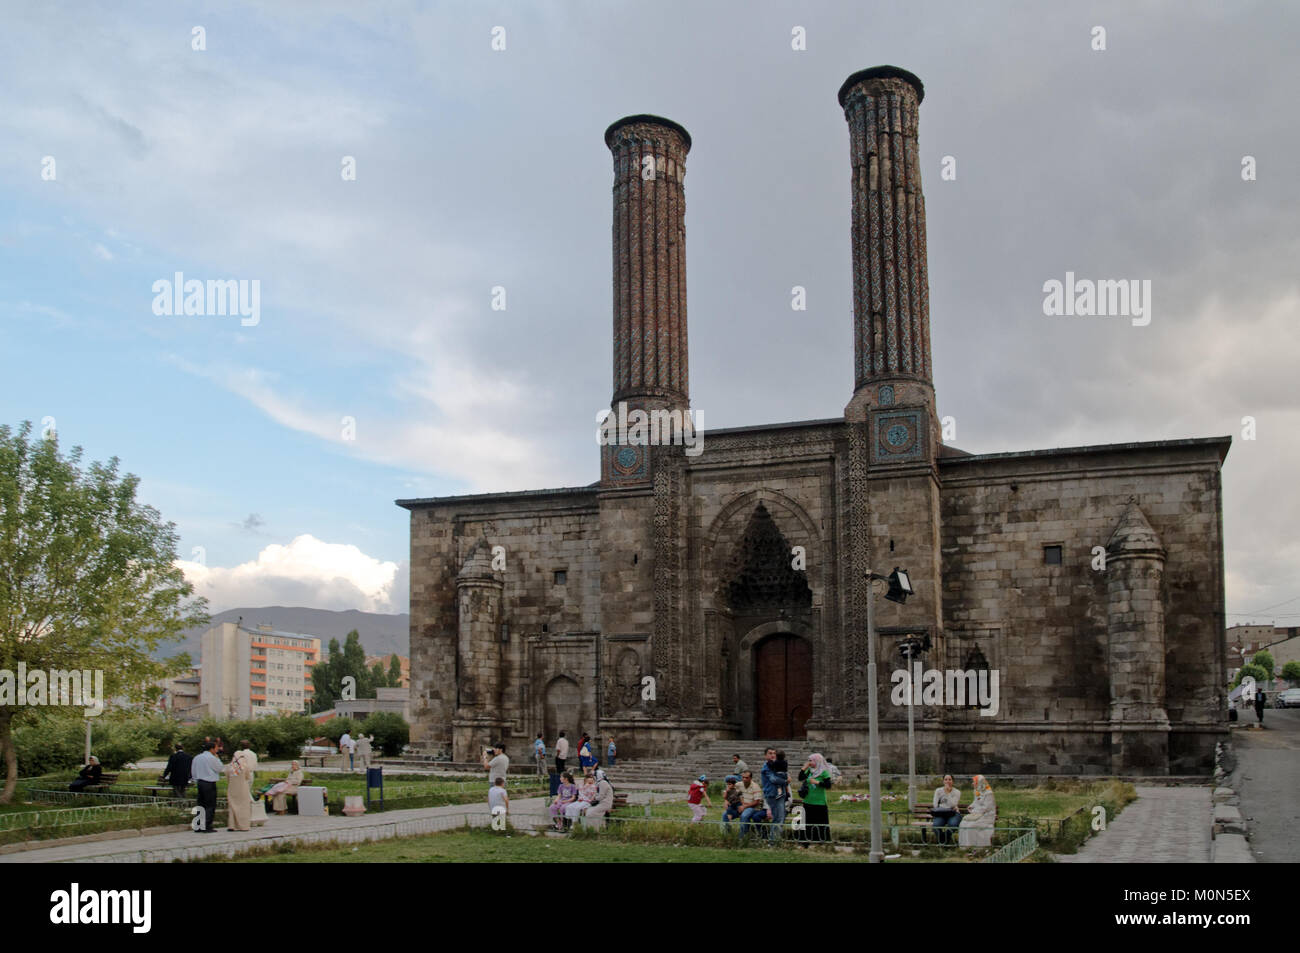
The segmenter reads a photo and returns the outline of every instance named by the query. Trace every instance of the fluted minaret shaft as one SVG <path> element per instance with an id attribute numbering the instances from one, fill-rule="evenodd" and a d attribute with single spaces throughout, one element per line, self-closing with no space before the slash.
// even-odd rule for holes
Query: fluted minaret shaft
<path id="1" fill-rule="evenodd" d="M 613 155 L 613 402 L 646 400 L 685 407 L 689 404 L 684 211 L 685 159 L 692 143 L 688 132 L 676 123 L 655 116 L 641 115 L 621 119 L 606 130 L 605 140 Z"/>
<path id="2" fill-rule="evenodd" d="M 929 323 L 925 210 L 918 156 L 918 107 L 924 94 L 920 79 L 898 67 L 880 66 L 854 73 L 840 88 L 839 101 L 844 110 L 850 133 L 852 177 L 852 221 L 855 388 L 889 379 L 920 380 L 932 386 Z"/>

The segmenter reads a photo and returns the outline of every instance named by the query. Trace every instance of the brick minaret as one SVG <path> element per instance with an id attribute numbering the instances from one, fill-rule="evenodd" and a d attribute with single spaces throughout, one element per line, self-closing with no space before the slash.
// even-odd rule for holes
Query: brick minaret
<path id="1" fill-rule="evenodd" d="M 849 434 L 849 618 L 866 621 L 866 570 L 887 575 L 895 565 L 908 570 L 916 593 L 904 607 L 876 598 L 878 694 L 888 699 L 887 673 L 900 662 L 894 643 L 902 634 L 929 634 L 933 644 L 926 666 L 944 668 L 940 534 L 939 437 L 930 355 L 925 213 L 919 166 L 918 109 L 924 93 L 919 78 L 894 66 L 878 66 L 854 73 L 842 84 L 837 98 L 847 121 L 850 141 L 855 379 L 853 396 L 844 412 Z M 860 712 L 867 703 L 865 643 L 861 630 L 845 633 L 844 654 L 851 664 L 846 681 Z M 917 724 L 919 750 L 937 752 L 940 726 L 932 711 L 922 711 Z M 905 720 L 905 709 L 881 706 L 885 726 Z"/>
<path id="2" fill-rule="evenodd" d="M 649 401 L 656 406 L 685 407 L 689 405 L 685 247 L 684 163 L 692 141 L 685 129 L 670 120 L 648 115 L 635 115 L 616 121 L 605 131 L 605 141 L 613 155 L 615 177 L 613 191 L 613 401 Z"/>
<path id="3" fill-rule="evenodd" d="M 889 65 L 858 71 L 844 82 L 838 96 L 849 126 L 852 176 L 852 242 L 855 378 L 855 397 L 866 390 L 873 406 L 924 406 L 933 413 L 934 399 L 930 347 L 925 211 L 918 152 L 918 108 L 924 94 L 921 81 L 909 72 Z"/>

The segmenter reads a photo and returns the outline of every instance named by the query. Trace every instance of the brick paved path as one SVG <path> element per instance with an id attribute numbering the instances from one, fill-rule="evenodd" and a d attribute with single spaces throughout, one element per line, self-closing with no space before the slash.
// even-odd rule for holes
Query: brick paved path
<path id="1" fill-rule="evenodd" d="M 1059 855 L 1058 860 L 1063 863 L 1206 863 L 1210 862 L 1211 788 L 1207 786 L 1187 787 L 1140 786 L 1135 787 L 1139 797 L 1109 823 L 1106 830 L 1095 835 L 1074 855 Z"/>

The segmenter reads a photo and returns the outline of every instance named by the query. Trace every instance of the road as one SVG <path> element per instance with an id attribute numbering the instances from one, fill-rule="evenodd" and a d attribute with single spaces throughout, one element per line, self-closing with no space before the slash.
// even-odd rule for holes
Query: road
<path id="1" fill-rule="evenodd" d="M 1300 863 L 1300 709 L 1269 709 L 1264 710 L 1264 730 L 1241 728 L 1232 731 L 1232 748 L 1235 766 L 1228 776 L 1228 785 L 1239 793 L 1241 814 L 1248 820 L 1251 850 L 1258 861 L 1273 863 Z M 1240 715 L 1245 726 L 1253 725 L 1256 721 L 1253 709 Z"/>

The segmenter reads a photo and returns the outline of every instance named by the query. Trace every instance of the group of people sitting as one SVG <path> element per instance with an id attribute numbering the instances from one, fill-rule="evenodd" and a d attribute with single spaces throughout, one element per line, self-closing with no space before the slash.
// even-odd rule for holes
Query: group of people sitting
<path id="1" fill-rule="evenodd" d="M 586 767 L 581 783 L 576 783 L 573 773 L 567 770 L 562 773 L 556 796 L 550 807 L 550 813 L 557 831 L 571 829 L 574 820 L 583 816 L 589 826 L 599 827 L 603 825 L 603 819 L 614 806 L 615 791 L 600 767 Z"/>
<path id="2" fill-rule="evenodd" d="M 953 830 L 957 829 L 959 846 L 968 847 L 991 846 L 996 813 L 996 804 L 991 786 L 983 775 L 974 775 L 973 780 L 974 799 L 964 817 L 959 808 L 961 791 L 955 787 L 952 775 L 944 775 L 942 786 L 935 790 L 931 809 L 932 823 L 939 843 L 951 844 Z"/>

